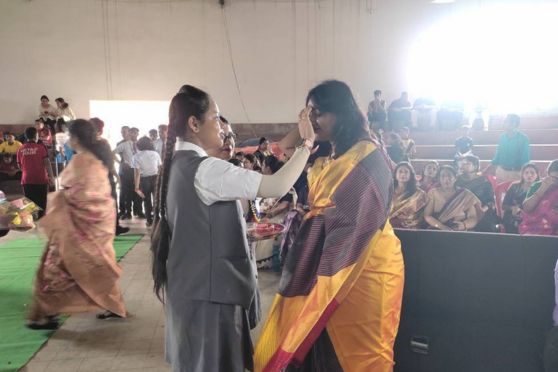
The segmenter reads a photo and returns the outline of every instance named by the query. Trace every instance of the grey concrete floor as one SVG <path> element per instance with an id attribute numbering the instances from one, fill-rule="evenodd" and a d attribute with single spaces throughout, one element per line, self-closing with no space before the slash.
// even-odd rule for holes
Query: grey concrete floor
<path id="1" fill-rule="evenodd" d="M 73 315 L 62 325 L 21 371 L 28 372 L 78 372 L 123 371 L 162 372 L 170 371 L 170 367 L 164 360 L 164 328 L 165 320 L 163 306 L 153 294 L 150 266 L 149 239 L 147 234 L 120 262 L 123 269 L 120 285 L 123 292 L 127 309 L 130 315 L 127 319 L 97 320 L 94 313 Z M 259 276 L 263 316 L 265 317 L 273 300 L 280 275 L 267 271 L 260 271 Z M 138 220 L 127 223 L 132 229 L 131 233 L 147 233 L 143 220 Z M 262 323 L 253 332 L 254 345 L 256 343 Z M 13 239 L 23 236 L 19 233 L 10 233 L 6 239 Z"/>

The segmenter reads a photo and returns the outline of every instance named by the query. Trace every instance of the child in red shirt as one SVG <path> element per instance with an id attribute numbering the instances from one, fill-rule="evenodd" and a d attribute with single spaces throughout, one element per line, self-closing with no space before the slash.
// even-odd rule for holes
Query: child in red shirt
<path id="1" fill-rule="evenodd" d="M 37 204 L 43 210 L 39 213 L 39 217 L 43 216 L 46 210 L 48 188 L 49 184 L 53 184 L 52 168 L 48 156 L 47 148 L 42 144 L 38 144 L 38 134 L 37 129 L 33 127 L 26 128 L 25 134 L 28 141 L 18 149 L 17 156 L 17 162 L 22 172 L 21 183 L 23 187 L 25 196 Z"/>

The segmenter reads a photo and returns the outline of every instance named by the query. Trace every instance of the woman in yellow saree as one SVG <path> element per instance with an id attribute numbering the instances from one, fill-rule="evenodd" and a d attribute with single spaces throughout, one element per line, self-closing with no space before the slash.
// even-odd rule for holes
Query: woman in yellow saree
<path id="1" fill-rule="evenodd" d="M 393 185 L 389 159 L 383 150 L 372 139 L 366 128 L 366 122 L 347 84 L 337 81 L 327 81 L 310 90 L 306 104 L 312 108 L 310 119 L 319 140 L 331 140 L 333 147 L 333 156 L 316 160 L 308 175 L 310 212 L 306 215 L 299 232 L 286 258 L 279 289 L 255 352 L 255 367 L 256 371 L 393 371 L 393 345 L 398 329 L 404 278 L 404 266 L 399 242 L 388 220 L 393 190 Z"/>
<path id="2" fill-rule="evenodd" d="M 107 310 L 98 318 L 117 317 L 124 317 L 126 314 L 121 293 L 117 284 L 121 271 L 116 262 L 113 241 L 115 234 L 115 205 L 111 195 L 107 164 L 113 161 L 110 150 L 96 139 L 96 128 L 87 120 L 76 120 L 70 124 L 70 143 L 77 153 L 61 174 L 61 184 L 63 189 L 50 195 L 47 213 L 41 220 L 39 225 L 47 235 L 48 239 L 35 280 L 33 300 L 27 326 L 33 329 L 54 329 L 58 327 L 57 315 L 98 310 Z"/>

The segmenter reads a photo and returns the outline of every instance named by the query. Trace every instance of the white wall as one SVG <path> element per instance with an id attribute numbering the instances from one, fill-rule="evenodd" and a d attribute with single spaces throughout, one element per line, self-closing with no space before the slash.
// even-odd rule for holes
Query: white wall
<path id="1" fill-rule="evenodd" d="M 309 88 L 324 79 L 333 78 L 347 80 L 365 107 L 373 89 L 380 88 L 390 100 L 407 88 L 407 52 L 419 32 L 437 20 L 461 10 L 497 1 L 459 0 L 454 4 L 433 4 L 426 0 L 227 0 L 224 10 L 212 0 L 0 0 L 0 123 L 30 123 L 35 118 L 40 96 L 45 93 L 53 100 L 59 96 L 65 97 L 80 117 L 89 116 L 89 100 L 168 100 L 185 83 L 196 84 L 211 93 L 220 105 L 222 113 L 235 122 L 290 122 L 295 120 Z M 239 83 L 240 97 L 233 73 L 224 23 L 228 26 L 233 59 Z"/>

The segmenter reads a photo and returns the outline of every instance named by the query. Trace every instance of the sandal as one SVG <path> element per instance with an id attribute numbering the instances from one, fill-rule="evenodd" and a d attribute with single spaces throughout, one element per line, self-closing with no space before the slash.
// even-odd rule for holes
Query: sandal
<path id="1" fill-rule="evenodd" d="M 123 318 L 123 317 L 110 311 L 106 311 L 96 315 L 96 318 L 99 319 L 103 320 L 110 319 L 119 319 Z"/>
<path id="2" fill-rule="evenodd" d="M 29 321 L 26 325 L 27 328 L 34 330 L 55 330 L 59 328 L 60 327 L 60 323 L 57 317 L 48 317 L 43 321 Z"/>

